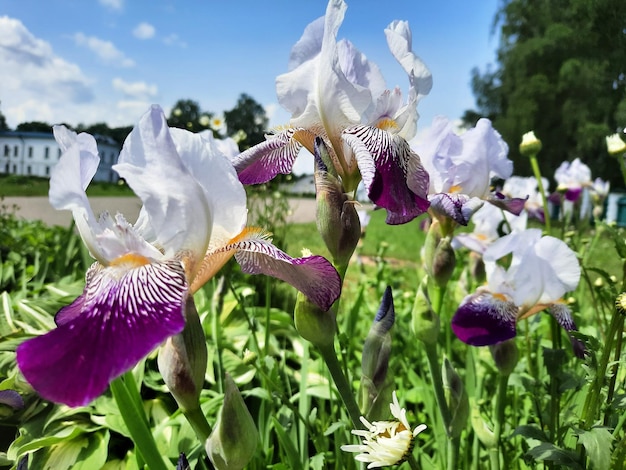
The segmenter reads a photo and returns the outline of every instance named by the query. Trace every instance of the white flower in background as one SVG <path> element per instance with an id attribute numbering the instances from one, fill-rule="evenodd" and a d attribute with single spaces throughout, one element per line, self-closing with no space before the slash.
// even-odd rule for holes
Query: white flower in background
<path id="1" fill-rule="evenodd" d="M 217 132 L 220 133 L 226 130 L 226 125 L 224 117 L 220 115 L 221 116 L 214 116 L 210 121 L 210 128 Z"/>
<path id="2" fill-rule="evenodd" d="M 626 153 L 626 144 L 621 138 L 618 133 L 606 137 L 606 141 L 607 149 L 609 154 L 615 156 Z"/>
<path id="3" fill-rule="evenodd" d="M 543 208 L 543 201 L 542 196 L 538 188 L 538 181 L 534 176 L 528 177 L 512 176 L 505 181 L 501 191 L 507 198 L 526 198 L 523 208 L 527 211 L 529 216 L 537 219 L 543 223 L 545 222 L 545 216 Z M 549 179 L 542 177 L 542 183 L 544 190 L 547 194 L 549 190 Z"/>
<path id="4" fill-rule="evenodd" d="M 208 115 L 204 114 L 199 118 L 199 124 L 203 126 L 203 127 L 207 127 L 210 125 L 211 121 L 210 117 Z"/>
<path id="5" fill-rule="evenodd" d="M 554 177 L 557 182 L 557 191 L 564 191 L 566 200 L 574 202 L 578 200 L 582 192 L 583 188 L 591 185 L 591 170 L 587 165 L 581 162 L 579 158 L 577 158 L 571 162 L 562 162 L 555 172 Z"/>
<path id="6" fill-rule="evenodd" d="M 406 410 L 400 407 L 395 390 L 393 396 L 393 401 L 390 405 L 391 414 L 396 419 L 392 421 L 375 421 L 371 423 L 363 417 L 360 418 L 367 430 L 353 430 L 352 434 L 362 437 L 362 443 L 355 445 L 342 445 L 341 450 L 349 452 L 359 452 L 355 459 L 361 462 L 369 463 L 368 469 L 394 465 L 402 462 L 408 458 L 414 446 L 414 439 L 418 434 L 426 429 L 427 425 L 421 424 L 411 431 L 406 415 Z"/>

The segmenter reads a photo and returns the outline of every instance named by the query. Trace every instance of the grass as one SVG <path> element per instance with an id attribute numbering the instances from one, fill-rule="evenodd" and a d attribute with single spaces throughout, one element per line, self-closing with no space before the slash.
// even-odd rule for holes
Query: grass
<path id="1" fill-rule="evenodd" d="M 47 196 L 49 188 L 49 179 L 29 176 L 11 175 L 0 175 L 0 197 Z M 97 197 L 119 197 L 134 196 L 134 194 L 128 186 L 124 184 L 97 182 L 92 182 L 87 190 L 88 196 Z"/>

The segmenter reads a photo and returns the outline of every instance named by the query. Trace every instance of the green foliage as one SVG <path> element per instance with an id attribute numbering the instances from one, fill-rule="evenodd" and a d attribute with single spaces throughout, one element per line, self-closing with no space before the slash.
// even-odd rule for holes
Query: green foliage
<path id="1" fill-rule="evenodd" d="M 232 109 L 224 112 L 224 115 L 227 126 L 229 136 L 233 136 L 239 131 L 243 131 L 246 136 L 239 144 L 240 149 L 244 150 L 254 145 L 264 141 L 269 121 L 266 115 L 264 107 L 250 96 L 244 93 L 239 96 L 236 106 Z"/>
<path id="2" fill-rule="evenodd" d="M 198 102 L 190 99 L 181 99 L 174 104 L 168 118 L 168 122 L 169 126 L 185 129 L 194 132 L 199 132 L 210 128 L 209 121 L 213 114 L 202 111 Z"/>
<path id="3" fill-rule="evenodd" d="M 624 184 L 613 170 L 614 163 L 606 152 L 604 137 L 623 128 L 626 122 L 626 69 L 626 3 L 620 0 L 576 1 L 552 0 L 505 0 L 498 12 L 494 24 L 500 27 L 500 43 L 497 66 L 481 72 L 476 68 L 472 73 L 472 84 L 478 107 L 478 111 L 466 111 L 465 122 L 472 125 L 479 116 L 489 117 L 508 143 L 517 174 L 524 175 L 531 174 L 529 162 L 519 154 L 518 145 L 523 133 L 533 130 L 543 144 L 540 165 L 543 175 L 551 175 L 561 162 L 578 157 L 591 167 L 593 174 L 611 182 L 615 187 Z"/>

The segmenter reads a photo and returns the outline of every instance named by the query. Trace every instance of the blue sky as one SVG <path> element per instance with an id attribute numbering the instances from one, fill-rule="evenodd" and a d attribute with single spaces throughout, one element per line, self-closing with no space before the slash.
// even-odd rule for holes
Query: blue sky
<path id="1" fill-rule="evenodd" d="M 158 103 L 168 112 L 177 99 L 188 98 L 198 101 L 203 109 L 218 114 L 233 107 L 240 93 L 246 92 L 267 109 L 271 126 L 286 123 L 290 116 L 277 105 L 274 82 L 276 76 L 287 71 L 289 52 L 309 22 L 324 14 L 326 0 L 227 1 L 113 0 L 0 0 L 0 108 L 12 128 L 21 122 L 35 120 L 69 124 L 106 122 L 111 126 L 132 125 L 151 103 Z M 398 85 L 405 93 L 408 88 L 407 77 L 388 51 L 383 30 L 394 19 L 408 20 L 413 33 L 413 49 L 432 71 L 434 82 L 432 92 L 419 103 L 419 127 L 424 128 L 440 113 L 454 120 L 475 103 L 470 87 L 470 70 L 494 62 L 498 38 L 490 33 L 498 0 L 469 1 L 465 0 L 347 0 L 348 9 L 338 37 L 348 39 L 371 60 L 378 64 L 390 88 Z"/>

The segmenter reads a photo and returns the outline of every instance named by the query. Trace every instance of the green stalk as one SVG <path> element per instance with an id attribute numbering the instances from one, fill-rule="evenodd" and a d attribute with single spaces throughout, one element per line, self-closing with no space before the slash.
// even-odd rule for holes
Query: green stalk
<path id="1" fill-rule="evenodd" d="M 350 385 L 342 369 L 335 352 L 333 344 L 326 346 L 319 346 L 319 349 L 333 380 L 355 429 L 364 429 L 360 419 L 361 414 L 357 403 L 355 399 Z"/>
<path id="2" fill-rule="evenodd" d="M 198 407 L 192 410 L 182 410 L 185 417 L 190 424 L 196 435 L 200 443 L 204 444 L 210 435 L 211 433 L 211 427 L 206 418 L 200 407 Z"/>
<path id="3" fill-rule="evenodd" d="M 494 431 L 494 440 L 495 444 L 489 451 L 490 466 L 491 470 L 500 470 L 500 458 L 501 436 L 504 423 L 505 410 L 506 406 L 506 397 L 508 386 L 509 374 L 499 374 L 498 386 L 497 391 L 495 408 Z"/>
<path id="4" fill-rule="evenodd" d="M 550 214 L 548 210 L 547 196 L 544 189 L 542 181 L 541 174 L 536 155 L 530 155 L 530 161 L 533 173 L 537 181 L 538 189 L 541 195 L 542 199 L 544 214 L 546 232 L 549 236 L 551 233 L 551 225 Z"/>
<path id="5" fill-rule="evenodd" d="M 137 402 L 136 397 L 138 394 L 132 373 L 128 372 L 124 377 L 120 377 L 111 382 L 110 387 L 114 398 L 116 402 L 122 418 L 130 434 L 132 440 L 136 447 L 138 453 L 145 462 L 150 470 L 167 470 L 172 467 L 167 465 L 161 456 L 161 452 L 158 449 L 149 426 L 147 418 L 143 409 L 143 404 L 141 401 Z"/>

